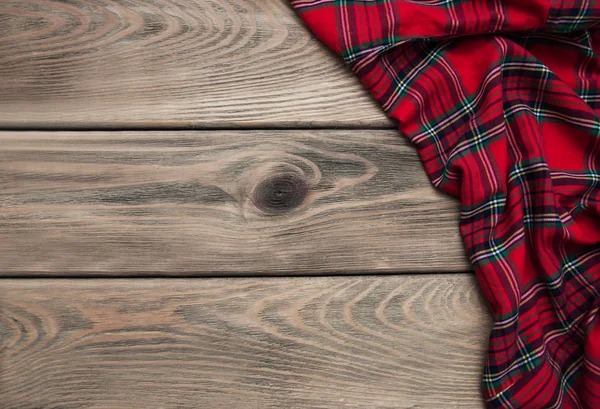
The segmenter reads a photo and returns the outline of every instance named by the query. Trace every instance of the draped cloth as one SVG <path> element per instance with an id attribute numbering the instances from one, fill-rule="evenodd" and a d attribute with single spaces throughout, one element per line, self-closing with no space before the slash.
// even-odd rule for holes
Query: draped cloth
<path id="1" fill-rule="evenodd" d="M 480 288 L 494 316 L 482 385 L 488 408 L 600 408 L 600 55 L 600 0 L 289 0 L 313 33 L 343 58 L 391 119 L 397 120 L 400 132 L 415 145 L 432 184 L 442 191 L 461 199 L 460 231 Z"/>

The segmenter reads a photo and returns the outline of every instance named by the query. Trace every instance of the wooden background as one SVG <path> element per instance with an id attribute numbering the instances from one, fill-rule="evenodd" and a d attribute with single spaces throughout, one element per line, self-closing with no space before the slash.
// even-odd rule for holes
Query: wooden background
<path id="1" fill-rule="evenodd" d="M 416 154 L 341 62 L 311 36 L 284 0 L 6 0 L 0 2 L 0 403 L 1 409 L 266 408 L 483 408 L 479 385 L 491 319 L 469 269 L 459 237 L 457 201 L 437 193 L 429 184 Z"/>

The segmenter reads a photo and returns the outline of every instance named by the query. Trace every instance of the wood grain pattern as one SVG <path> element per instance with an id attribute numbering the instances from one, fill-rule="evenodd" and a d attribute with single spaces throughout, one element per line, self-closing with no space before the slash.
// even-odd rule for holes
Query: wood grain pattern
<path id="1" fill-rule="evenodd" d="M 429 184 L 415 151 L 393 131 L 207 131 L 193 132 L 0 132 L 0 274 L 96 274 L 115 275 L 130 274 L 207 275 L 359 273 L 363 272 L 464 271 L 469 268 L 459 236 L 457 202 L 436 192 Z"/>
<path id="2" fill-rule="evenodd" d="M 471 274 L 422 276 L 327 278 L 84 280 L 3 280 L 0 296 L 0 399 L 4 409 L 101 408 L 105 409 L 264 408 L 471 408 L 483 408 L 478 388 L 491 321 Z"/>
<path id="3" fill-rule="evenodd" d="M 255 127 L 305 127 L 309 126 L 388 127 L 393 126 L 341 61 L 310 35 L 285 0 L 25 0 L 1 0 L 0 5 L 0 127 L 77 128 Z"/>

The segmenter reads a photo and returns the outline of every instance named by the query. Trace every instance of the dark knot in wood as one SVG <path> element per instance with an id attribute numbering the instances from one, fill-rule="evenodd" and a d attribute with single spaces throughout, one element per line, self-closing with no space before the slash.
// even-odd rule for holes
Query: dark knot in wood
<path id="1" fill-rule="evenodd" d="M 306 181 L 300 175 L 289 173 L 291 174 L 279 174 L 268 178 L 261 182 L 255 189 L 253 195 L 253 201 L 257 207 L 265 213 L 276 214 L 282 214 L 290 211 L 302 204 L 308 193 L 309 187 Z"/>

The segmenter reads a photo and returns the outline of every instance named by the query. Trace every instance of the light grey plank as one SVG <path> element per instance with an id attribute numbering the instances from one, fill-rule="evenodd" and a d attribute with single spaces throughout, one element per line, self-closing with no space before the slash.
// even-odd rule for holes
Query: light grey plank
<path id="1" fill-rule="evenodd" d="M 479 387 L 487 336 L 492 322 L 471 275 L 315 278 L 72 280 L 1 280 L 0 305 L 0 401 L 6 409 L 56 408 L 71 409 L 84 407 L 109 409 L 276 408 L 385 408 L 394 409 L 483 408 Z"/>
<path id="2" fill-rule="evenodd" d="M 59 1 L 33 0 L 3 0 L 0 4 L 0 127 L 33 128 L 82 128 L 255 127 L 305 127 L 309 126 L 388 127 L 393 126 L 337 56 L 332 55 L 307 30 L 285 0 L 81 0 Z"/>
<path id="3" fill-rule="evenodd" d="M 458 202 L 436 192 L 429 183 L 414 149 L 393 131 L 208 131 L 196 132 L 0 132 L 0 274 L 104 275 L 159 274 L 182 275 L 306 274 L 462 271 L 469 269 L 458 230 Z"/>

